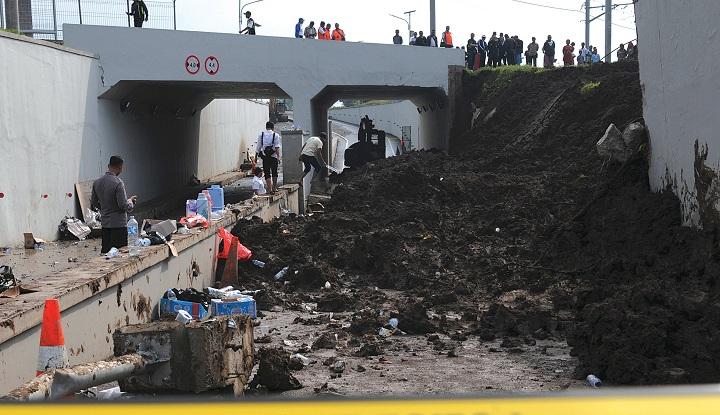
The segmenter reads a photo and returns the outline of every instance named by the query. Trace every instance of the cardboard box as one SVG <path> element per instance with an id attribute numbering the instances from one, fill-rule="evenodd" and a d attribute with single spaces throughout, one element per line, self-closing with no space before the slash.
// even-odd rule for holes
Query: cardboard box
<path id="1" fill-rule="evenodd" d="M 250 297 L 245 297 L 239 299 L 230 301 L 226 300 L 215 299 L 211 300 L 210 313 L 213 316 L 221 316 L 238 315 L 240 314 L 249 316 L 253 318 L 257 318 L 256 303 L 254 299 Z"/>
<path id="2" fill-rule="evenodd" d="M 165 298 L 160 299 L 159 312 L 161 315 L 168 314 L 175 316 L 179 310 L 186 310 L 194 319 L 201 319 L 208 315 L 208 311 L 204 308 L 202 304 L 186 301 L 176 300 L 172 300 Z"/>
<path id="3" fill-rule="evenodd" d="M 145 230 L 147 224 L 151 225 L 150 226 L 150 230 L 156 232 L 160 235 L 166 238 L 177 231 L 177 224 L 175 220 L 160 220 L 148 219 L 143 221 L 141 230 Z"/>

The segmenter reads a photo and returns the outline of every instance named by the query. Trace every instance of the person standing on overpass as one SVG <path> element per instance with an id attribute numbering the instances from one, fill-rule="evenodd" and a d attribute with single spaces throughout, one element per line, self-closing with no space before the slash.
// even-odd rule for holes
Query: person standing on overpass
<path id="1" fill-rule="evenodd" d="M 400 37 L 400 31 L 398 30 L 395 31 L 395 35 L 393 38 L 393 44 L 398 45 L 402 45 L 403 43 L 403 39 L 401 35 Z"/>
<path id="2" fill-rule="evenodd" d="M 325 22 L 323 21 L 321 21 L 319 26 L 317 30 L 317 39 L 320 40 L 325 40 L 325 33 L 326 31 L 325 26 Z"/>
<path id="3" fill-rule="evenodd" d="M 346 39 L 344 31 L 341 29 L 339 23 L 335 23 L 335 30 L 333 30 L 332 35 L 332 40 L 339 41 L 345 41 Z"/>
<path id="4" fill-rule="evenodd" d="M 446 31 L 442 33 L 441 47 L 449 48 L 453 48 L 454 47 L 452 34 L 450 30 L 450 26 L 446 26 Z"/>
<path id="5" fill-rule="evenodd" d="M 273 193 L 277 191 L 278 179 L 278 169 L 280 157 L 281 139 L 279 135 L 274 132 L 274 124 L 271 122 L 266 122 L 266 130 L 259 135 L 256 148 L 256 155 L 255 164 L 259 156 L 263 161 L 263 168 L 267 185 L 268 192 Z"/>
<path id="6" fill-rule="evenodd" d="M 304 37 L 307 39 L 315 39 L 317 36 L 317 31 L 315 27 L 315 22 L 311 21 L 308 27 L 305 28 L 304 33 Z"/>
<path id="7" fill-rule="evenodd" d="M 295 38 L 302 39 L 303 37 L 303 31 L 302 26 L 304 22 L 304 20 L 303 18 L 299 18 L 298 22 L 295 26 Z"/>
<path id="8" fill-rule="evenodd" d="M 435 30 L 433 28 L 430 35 L 427 38 L 427 46 L 432 47 L 438 47 L 438 41 Z"/>
<path id="9" fill-rule="evenodd" d="M 261 27 L 261 25 L 254 22 L 254 19 L 251 18 L 251 11 L 246 11 L 245 15 L 247 19 L 247 23 L 246 28 L 241 31 L 240 30 L 240 34 L 246 33 L 249 35 L 255 35 L 256 33 L 256 27 Z"/>
<path id="10" fill-rule="evenodd" d="M 330 23 L 327 23 L 326 26 L 325 35 L 324 40 L 331 40 L 331 32 L 332 32 Z"/>
<path id="11" fill-rule="evenodd" d="M 121 248 L 128 245 L 127 222 L 127 213 L 133 210 L 137 201 L 137 196 L 127 197 L 124 183 L 119 177 L 123 169 L 123 160 L 118 156 L 111 156 L 107 172 L 93 183 L 91 199 L 91 210 L 99 209 L 101 213 L 102 237 L 102 244 L 101 253 L 106 254 L 112 247 Z"/>
<path id="12" fill-rule="evenodd" d="M 312 167 L 315 171 L 315 173 L 320 175 L 323 170 L 323 166 L 327 166 L 321 151 L 323 148 L 323 140 L 327 140 L 327 135 L 323 131 L 318 138 L 314 136 L 309 138 L 304 145 L 301 150 L 299 161 L 303 163 L 304 169 L 304 173 L 300 182 L 302 184 L 305 178 L 310 172 Z"/>
<path id="13" fill-rule="evenodd" d="M 133 0 L 131 7 L 131 11 L 126 14 L 133 17 L 134 23 L 134 27 L 142 28 L 143 22 L 147 22 L 149 17 L 148 9 L 146 5 L 143 0 Z"/>

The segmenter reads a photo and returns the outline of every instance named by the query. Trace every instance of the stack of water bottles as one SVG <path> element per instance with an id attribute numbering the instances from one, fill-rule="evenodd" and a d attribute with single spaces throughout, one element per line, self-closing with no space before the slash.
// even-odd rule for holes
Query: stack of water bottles
<path id="1" fill-rule="evenodd" d="M 213 220 L 219 220 L 223 215 L 225 203 L 224 202 L 224 189 L 218 185 L 214 185 L 209 188 L 202 191 L 198 196 L 196 200 L 186 200 L 186 217 L 191 217 L 195 215 L 199 215 L 203 217 L 209 222 Z"/>

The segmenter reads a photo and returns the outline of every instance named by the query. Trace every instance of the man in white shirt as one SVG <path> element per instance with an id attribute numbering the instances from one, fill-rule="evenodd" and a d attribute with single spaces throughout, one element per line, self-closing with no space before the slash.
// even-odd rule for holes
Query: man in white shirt
<path id="1" fill-rule="evenodd" d="M 320 137 L 310 137 L 303 146 L 299 159 L 304 164 L 304 173 L 300 183 L 302 183 L 307 175 L 311 170 L 312 167 L 319 175 L 323 168 L 320 163 L 321 160 L 323 165 L 327 165 L 321 151 L 323 148 L 323 140 L 327 140 L 327 136 L 326 133 L 320 133 Z"/>
<path id="2" fill-rule="evenodd" d="M 249 35 L 255 35 L 256 33 L 256 27 L 261 27 L 261 25 L 254 22 L 254 19 L 251 18 L 251 13 L 252 12 L 248 11 L 244 13 L 247 19 L 247 21 L 246 28 L 240 31 L 240 34 L 246 33 Z"/>
<path id="3" fill-rule="evenodd" d="M 280 135 L 274 132 L 274 124 L 271 122 L 266 122 L 266 130 L 259 135 L 256 147 L 256 154 L 255 163 L 259 156 L 263 161 L 263 168 L 267 185 L 267 190 L 271 193 L 277 192 L 278 178 L 278 169 L 280 157 L 281 139 Z"/>
<path id="4" fill-rule="evenodd" d="M 259 196 L 265 196 L 267 193 L 264 181 L 262 177 L 263 173 L 263 169 L 258 167 L 254 168 L 254 174 L 252 186 L 253 192 L 254 190 L 254 195 Z"/>

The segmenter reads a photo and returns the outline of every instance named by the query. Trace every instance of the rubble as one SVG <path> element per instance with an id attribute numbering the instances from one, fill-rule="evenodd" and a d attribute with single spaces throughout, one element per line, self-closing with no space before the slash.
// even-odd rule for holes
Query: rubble
<path id="1" fill-rule="evenodd" d="M 272 391 L 285 391 L 303 388 L 301 384 L 290 372 L 290 354 L 281 348 L 261 348 L 258 352 L 257 358 L 259 362 L 258 369 L 250 384 L 251 389 L 262 387 Z"/>

